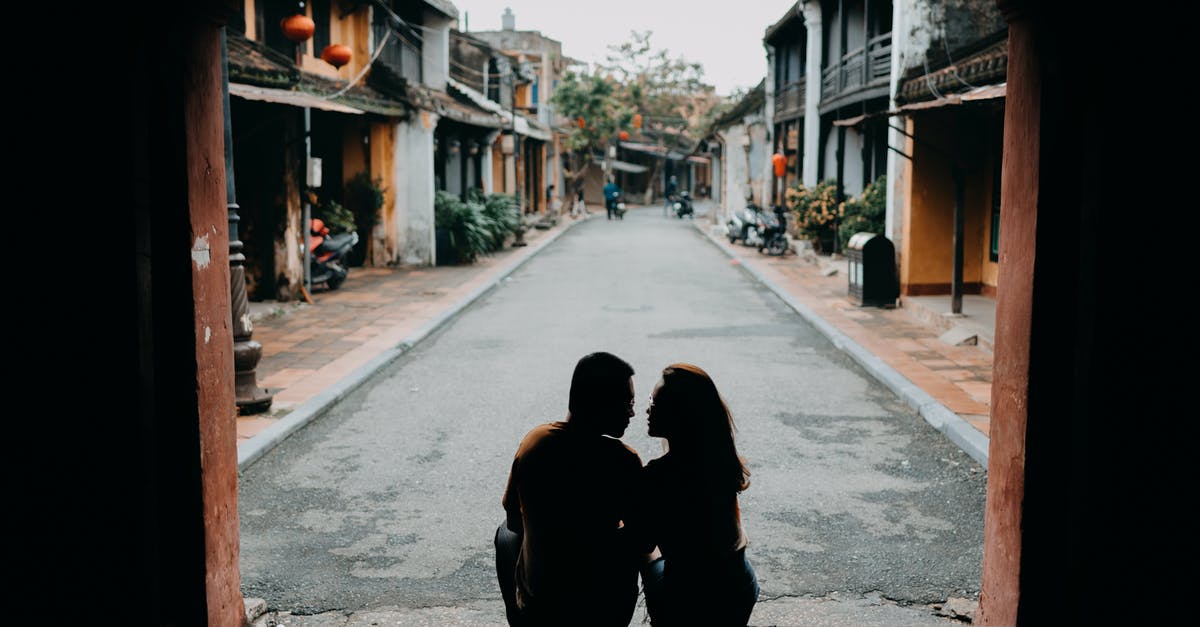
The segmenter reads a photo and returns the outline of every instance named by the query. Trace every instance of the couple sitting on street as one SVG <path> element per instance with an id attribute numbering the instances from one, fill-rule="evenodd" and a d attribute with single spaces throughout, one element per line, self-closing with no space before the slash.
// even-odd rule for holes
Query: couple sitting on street
<path id="1" fill-rule="evenodd" d="M 668 452 L 644 466 L 636 452 L 620 441 L 634 413 L 633 367 L 613 354 L 598 352 L 580 359 L 572 377 L 567 420 L 537 426 L 524 437 L 515 455 L 503 501 L 506 517 L 495 536 L 497 573 L 510 625 L 570 625 L 625 626 L 631 621 L 638 597 L 638 576 L 641 572 L 648 614 L 654 627 L 677 625 L 745 626 L 760 591 L 754 571 L 745 556 L 746 538 L 741 526 L 737 495 L 748 486 L 749 473 L 734 444 L 733 421 L 711 378 L 700 367 L 676 363 L 664 369 L 647 410 L 649 435 L 666 439 Z"/>

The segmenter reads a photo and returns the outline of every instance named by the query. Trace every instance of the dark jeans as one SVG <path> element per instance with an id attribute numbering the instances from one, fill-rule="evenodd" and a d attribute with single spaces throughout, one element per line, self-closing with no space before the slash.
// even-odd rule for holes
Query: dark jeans
<path id="1" fill-rule="evenodd" d="M 516 588 L 515 579 L 515 568 L 520 549 L 521 537 L 508 529 L 506 523 L 502 522 L 497 529 L 494 541 L 496 552 L 496 563 L 498 583 L 505 603 L 507 620 L 510 626 L 515 627 L 527 625 L 524 618 L 516 604 L 515 593 Z"/>
<path id="2" fill-rule="evenodd" d="M 549 601 L 539 614 L 536 608 L 530 613 L 518 607 L 516 601 L 516 564 L 521 544 L 521 537 L 507 528 L 506 523 L 502 522 L 497 529 L 495 536 L 497 578 L 505 604 L 508 623 L 513 627 L 553 627 L 570 626 L 623 627 L 629 624 L 634 611 L 637 597 L 636 574 L 632 567 L 627 570 L 628 577 L 627 586 L 623 575 L 615 575 L 619 580 L 602 578 L 598 581 L 580 581 L 576 590 L 586 602 L 570 602 L 551 610 Z"/>
<path id="3" fill-rule="evenodd" d="M 679 565 L 673 569 L 669 567 L 666 558 L 660 558 L 644 566 L 641 572 L 648 614 L 654 627 L 685 625 L 710 625 L 716 627 L 743 627 L 747 624 L 760 591 L 754 569 L 745 556 L 744 551 L 738 551 L 725 564 Z"/>

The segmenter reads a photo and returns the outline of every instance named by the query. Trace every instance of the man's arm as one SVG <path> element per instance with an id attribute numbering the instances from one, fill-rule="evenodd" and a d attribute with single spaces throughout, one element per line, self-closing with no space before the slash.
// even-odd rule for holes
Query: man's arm
<path id="1" fill-rule="evenodd" d="M 519 535 L 523 534 L 523 527 L 519 489 L 517 487 L 517 480 L 519 458 L 515 458 L 513 463 L 502 501 L 506 514 L 506 525 L 509 530 Z"/>

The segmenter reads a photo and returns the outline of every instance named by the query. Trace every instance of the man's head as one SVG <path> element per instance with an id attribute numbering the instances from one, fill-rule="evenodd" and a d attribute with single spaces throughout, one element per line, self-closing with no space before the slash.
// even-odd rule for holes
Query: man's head
<path id="1" fill-rule="evenodd" d="M 630 418 L 634 415 L 633 406 L 634 395 L 632 377 L 635 371 L 627 362 L 607 352 L 597 352 L 584 356 L 576 365 L 572 379 L 569 398 L 570 422 L 612 437 L 620 437 L 628 426 Z"/>

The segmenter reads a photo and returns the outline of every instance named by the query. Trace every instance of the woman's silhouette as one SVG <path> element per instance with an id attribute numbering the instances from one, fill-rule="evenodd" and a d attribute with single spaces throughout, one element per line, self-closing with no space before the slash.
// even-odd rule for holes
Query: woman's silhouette
<path id="1" fill-rule="evenodd" d="M 648 613 L 654 627 L 682 625 L 746 626 L 759 592 L 755 571 L 745 557 L 747 539 L 741 525 L 737 494 L 749 487 L 749 473 L 735 446 L 733 418 L 708 374 L 697 366 L 679 363 L 665 367 L 661 380 L 654 389 L 648 413 L 648 435 L 667 439 L 668 452 L 647 464 L 644 470 L 645 503 L 650 537 L 657 545 L 662 556 L 647 564 L 642 571 Z"/>

